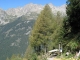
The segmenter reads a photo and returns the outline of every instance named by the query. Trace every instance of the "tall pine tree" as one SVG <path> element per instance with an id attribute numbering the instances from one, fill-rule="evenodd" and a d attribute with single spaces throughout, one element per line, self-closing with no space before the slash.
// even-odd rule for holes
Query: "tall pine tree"
<path id="1" fill-rule="evenodd" d="M 48 47 L 48 43 L 50 42 L 50 36 L 52 33 L 52 28 L 50 27 L 53 19 L 52 17 L 52 13 L 51 9 L 48 4 L 47 4 L 41 12 L 39 16 L 36 21 L 30 36 L 30 42 L 31 46 L 35 49 L 33 50 L 37 52 L 42 52 L 40 51 L 45 50 L 46 51 Z"/>
<path id="2" fill-rule="evenodd" d="M 70 32 L 74 34 L 78 34 L 76 33 L 80 32 L 80 0 L 68 0 L 67 3 L 67 9 L 66 7 L 67 10 L 66 11 L 68 18 L 66 22 L 67 28 L 69 33 Z"/>

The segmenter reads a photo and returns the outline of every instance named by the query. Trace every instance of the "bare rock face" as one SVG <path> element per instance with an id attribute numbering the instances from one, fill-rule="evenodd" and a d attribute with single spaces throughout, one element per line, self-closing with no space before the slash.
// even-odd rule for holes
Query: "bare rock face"
<path id="1" fill-rule="evenodd" d="M 12 15 L 15 16 L 15 14 L 18 18 L 19 17 L 26 14 L 27 13 L 35 12 L 40 13 L 40 12 L 43 8 L 43 6 L 41 5 L 31 3 L 29 4 L 28 4 L 23 7 L 16 8 L 12 9 L 14 8 L 10 9 L 9 9 L 6 11 L 8 15 Z"/>

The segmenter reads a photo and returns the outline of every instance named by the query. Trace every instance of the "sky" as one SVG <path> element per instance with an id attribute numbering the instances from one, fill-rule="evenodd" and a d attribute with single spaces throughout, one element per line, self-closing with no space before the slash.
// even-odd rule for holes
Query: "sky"
<path id="1" fill-rule="evenodd" d="M 13 8 L 22 7 L 30 3 L 38 4 L 43 5 L 50 3 L 51 3 L 55 6 L 60 6 L 67 3 L 65 2 L 68 0 L 0 0 L 0 8 L 4 10 L 6 10 L 10 8 Z"/>

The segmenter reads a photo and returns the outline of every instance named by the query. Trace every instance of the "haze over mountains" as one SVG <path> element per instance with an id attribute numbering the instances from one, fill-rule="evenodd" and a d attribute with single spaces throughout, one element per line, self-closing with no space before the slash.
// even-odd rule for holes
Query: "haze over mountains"
<path id="1" fill-rule="evenodd" d="M 5 10 L 0 9 L 0 60 L 4 60 L 8 57 L 9 57 L 13 54 L 21 54 L 23 56 L 27 48 L 28 42 L 29 44 L 28 39 L 29 35 L 32 28 L 37 18 L 41 11 L 41 9 L 42 11 L 44 7 L 45 6 L 41 5 L 31 3 L 24 6 L 25 7 L 11 8 L 9 9 L 5 11 Z M 62 16 L 65 16 L 66 14 L 66 5 L 64 5 L 57 7 L 50 3 L 49 5 L 51 8 L 54 15 L 56 15 L 58 11 L 59 11 Z"/>

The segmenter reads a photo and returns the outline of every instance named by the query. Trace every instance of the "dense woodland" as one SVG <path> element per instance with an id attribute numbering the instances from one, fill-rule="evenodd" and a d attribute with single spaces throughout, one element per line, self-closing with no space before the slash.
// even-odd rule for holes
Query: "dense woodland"
<path id="1" fill-rule="evenodd" d="M 43 55 L 47 53 L 47 51 L 57 48 L 60 48 L 58 47 L 60 42 L 62 45 L 63 53 L 64 53 L 69 50 L 71 50 L 69 51 L 73 54 L 75 54 L 75 52 L 80 50 L 80 0 L 67 0 L 66 4 L 67 4 L 66 10 L 66 14 L 68 15 L 64 16 L 61 16 L 61 13 L 59 12 L 57 12 L 57 15 L 54 15 L 51 10 L 51 9 L 48 4 L 46 5 L 45 6 L 43 10 L 41 12 L 36 21 L 31 33 L 29 37 L 29 45 L 26 51 L 24 59 L 25 58 L 28 60 L 40 60 L 36 57 L 42 55 Z M 7 58 L 7 60 L 17 60 L 15 59 L 11 59 Z M 18 60 L 20 60 L 19 58 Z"/>

